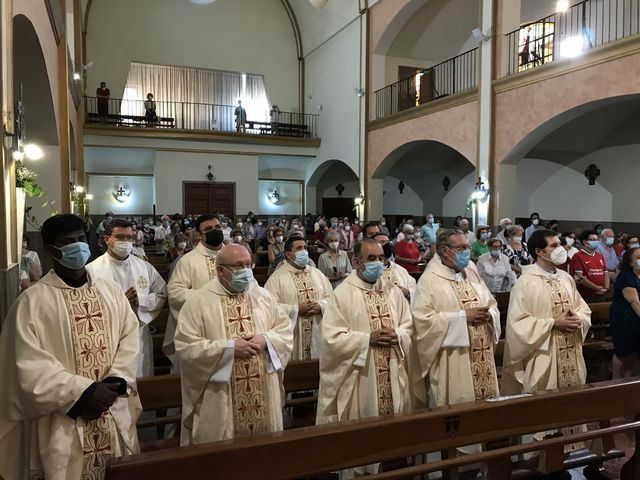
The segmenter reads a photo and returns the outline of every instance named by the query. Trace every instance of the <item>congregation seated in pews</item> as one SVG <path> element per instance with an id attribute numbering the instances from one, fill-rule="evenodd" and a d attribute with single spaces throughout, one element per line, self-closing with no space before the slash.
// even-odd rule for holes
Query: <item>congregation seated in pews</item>
<path id="1" fill-rule="evenodd" d="M 53 216 L 43 228 L 43 239 L 56 268 L 19 298 L 0 337 L 3 374 L 11 380 L 0 391 L 0 423 L 45 421 L 82 425 L 86 435 L 101 435 L 106 448 L 77 451 L 64 429 L 50 438 L 44 430 L 22 437 L 15 428 L 0 429 L 0 445 L 12 452 L 26 441 L 69 443 L 71 475 L 103 472 L 109 463 L 108 479 L 140 474 L 143 464 L 163 479 L 183 468 L 204 468 L 212 458 L 227 462 L 255 447 L 268 456 L 330 439 L 344 448 L 320 462 L 282 462 L 257 478 L 292 478 L 341 470 L 344 477 L 367 474 L 377 478 L 399 478 L 434 471 L 489 471 L 489 478 L 528 478 L 585 465 L 596 470 L 604 462 L 626 454 L 614 448 L 613 435 L 640 427 L 636 422 L 611 426 L 612 417 L 637 413 L 628 397 L 608 406 L 597 402 L 608 394 L 633 394 L 640 387 L 636 381 L 584 387 L 585 382 L 607 380 L 613 347 L 608 325 L 611 302 L 585 304 L 571 275 L 558 268 L 567 261 L 567 253 L 555 231 L 535 230 L 527 245 L 534 264 L 523 266 L 512 291 L 492 294 L 471 259 L 470 243 L 463 230 L 440 230 L 425 257 L 426 269 L 409 274 L 394 262 L 391 239 L 376 226 L 366 225 L 360 242 L 347 228 L 337 242 L 353 246 L 348 258 L 354 269 L 334 289 L 327 276 L 316 267 L 322 242 L 312 249 L 302 228 L 293 228 L 277 252 L 260 250 L 228 238 L 225 224 L 216 215 L 206 214 L 192 224 L 199 242 L 168 265 L 164 249 L 143 248 L 149 263 L 134 256 L 136 234 L 126 220 L 109 221 L 104 230 L 105 254 L 85 267 L 88 257 L 82 221 L 72 215 Z M 100 331 L 119 308 L 128 310 L 121 326 L 107 335 L 110 343 L 104 348 L 87 330 L 59 330 L 62 323 L 83 321 Z M 42 366 L 59 357 L 65 361 L 53 368 L 50 382 L 37 376 L 29 363 L 20 362 L 23 349 L 41 357 Z M 45 474 L 69 457 L 53 459 L 34 449 L 23 461 Z M 36 297 L 53 297 L 60 307 L 22 324 Z M 74 388 L 40 406 L 37 397 L 55 388 L 58 377 L 75 379 Z M 6 398 L 33 396 L 30 410 L 16 409 Z M 533 463 L 510 458 L 533 451 L 543 451 Z M 626 478 L 633 478 L 638 467 L 635 455 L 626 467 Z M 100 367 L 88 374 L 68 365 L 73 363 Z M 43 335 L 60 344 L 40 344 L 37 338 Z M 16 472 L 0 470 L 0 478 L 13 479 Z M 144 413 L 137 421 L 138 435 L 133 434 L 140 404 Z M 141 450 L 144 454 L 113 460 Z M 402 229 L 410 242 L 412 229 Z M 103 347 L 107 356 L 94 356 Z M 182 243 L 175 235 L 173 249 Z M 78 354 L 91 360 L 79 363 Z"/>

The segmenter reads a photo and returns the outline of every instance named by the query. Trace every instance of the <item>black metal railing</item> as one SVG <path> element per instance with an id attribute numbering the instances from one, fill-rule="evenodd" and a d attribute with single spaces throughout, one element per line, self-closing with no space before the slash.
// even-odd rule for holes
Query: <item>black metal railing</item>
<path id="1" fill-rule="evenodd" d="M 556 13 L 525 25 L 506 35 L 507 39 L 509 64 L 507 74 L 512 75 L 563 58 L 575 57 L 589 49 L 640 33 L 640 0 L 585 0 L 574 5 L 565 11 Z"/>
<path id="2" fill-rule="evenodd" d="M 477 67 L 478 49 L 475 48 L 434 66 L 416 72 L 416 74 L 389 85 L 375 92 L 376 110 L 376 118 L 378 119 L 451 95 L 477 87 Z"/>
<path id="3" fill-rule="evenodd" d="M 245 122 L 236 123 L 236 106 L 199 103 L 154 101 L 156 118 L 147 115 L 144 100 L 134 100 L 110 98 L 101 103 L 97 97 L 85 97 L 85 121 L 89 124 L 104 124 L 125 127 L 170 128 L 189 130 L 233 132 L 262 135 L 272 135 L 309 138 L 317 138 L 318 114 L 308 114 L 278 111 L 264 112 L 261 119 L 247 117 Z"/>

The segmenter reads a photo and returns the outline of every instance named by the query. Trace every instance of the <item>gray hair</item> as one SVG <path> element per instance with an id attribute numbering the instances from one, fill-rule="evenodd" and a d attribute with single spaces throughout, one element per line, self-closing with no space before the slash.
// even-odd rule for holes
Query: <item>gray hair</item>
<path id="1" fill-rule="evenodd" d="M 326 242 L 328 242 L 330 239 L 335 237 L 336 240 L 339 240 L 339 236 L 338 232 L 334 231 L 330 231 L 326 234 L 325 241 Z"/>
<path id="2" fill-rule="evenodd" d="M 458 229 L 447 229 L 437 235 L 436 244 L 437 251 L 444 247 L 449 245 L 449 241 L 452 236 L 461 235 L 465 235 L 462 231 Z"/>
<path id="3" fill-rule="evenodd" d="M 506 232 L 508 237 L 511 238 L 516 235 L 516 233 L 520 232 L 520 231 L 524 233 L 524 228 L 520 225 L 513 225 L 508 228 Z"/>
<path id="4" fill-rule="evenodd" d="M 493 243 L 497 242 L 500 243 L 501 246 L 503 246 L 503 243 L 501 239 L 496 237 L 494 237 L 488 240 L 487 245 L 491 248 L 493 244 Z"/>
<path id="5" fill-rule="evenodd" d="M 605 237 L 605 234 L 610 233 L 615 236 L 614 230 L 610 228 L 606 228 L 601 231 L 600 237 L 603 238 Z"/>

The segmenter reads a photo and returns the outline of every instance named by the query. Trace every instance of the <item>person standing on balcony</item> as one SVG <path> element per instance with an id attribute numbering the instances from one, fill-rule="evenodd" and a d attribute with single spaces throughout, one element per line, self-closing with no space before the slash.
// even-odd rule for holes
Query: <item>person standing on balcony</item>
<path id="1" fill-rule="evenodd" d="M 96 91 L 98 113 L 101 123 L 107 123 L 108 119 L 109 107 L 110 91 L 107 87 L 105 82 L 101 82 L 99 87 Z"/>
<path id="2" fill-rule="evenodd" d="M 235 110 L 235 117 L 236 131 L 239 133 L 246 133 L 246 127 L 247 115 L 246 111 L 242 105 L 242 101 L 238 99 L 238 105 Z"/>
<path id="3" fill-rule="evenodd" d="M 277 135 L 278 133 L 280 121 L 280 115 L 281 111 L 277 105 L 273 105 L 270 111 L 271 125 L 271 131 L 272 135 Z"/>
<path id="4" fill-rule="evenodd" d="M 156 104 L 153 98 L 154 98 L 152 93 L 148 93 L 147 99 L 144 103 L 145 111 L 145 120 L 148 126 L 152 126 L 158 122 L 158 117 L 156 113 Z"/>

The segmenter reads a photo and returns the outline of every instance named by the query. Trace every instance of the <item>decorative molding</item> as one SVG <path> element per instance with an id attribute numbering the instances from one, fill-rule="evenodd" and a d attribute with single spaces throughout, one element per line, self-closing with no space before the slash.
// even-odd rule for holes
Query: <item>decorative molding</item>
<path id="1" fill-rule="evenodd" d="M 241 143 L 257 145 L 269 145 L 318 148 L 321 143 L 320 139 L 312 139 L 289 137 L 279 137 L 260 135 L 250 135 L 234 132 L 202 131 L 175 129 L 155 129 L 131 127 L 113 127 L 95 124 L 84 124 L 85 135 L 96 135 L 162 139 L 199 141 L 223 143 Z"/>
<path id="2" fill-rule="evenodd" d="M 493 84 L 496 95 L 501 93 L 581 70 L 629 56 L 640 53 L 640 34 L 627 37 L 611 43 L 594 48 L 588 51 L 581 57 L 569 60 L 560 60 L 509 76 L 494 80 Z"/>
<path id="3" fill-rule="evenodd" d="M 384 118 L 368 122 L 367 127 L 368 132 L 409 120 L 429 115 L 434 113 L 478 100 L 478 89 L 474 88 L 464 92 L 438 99 L 410 109 L 405 110 Z"/>
<path id="4" fill-rule="evenodd" d="M 258 151 L 246 151 L 222 150 L 186 148 L 168 147 L 159 147 L 132 145 L 131 146 L 123 145 L 112 145 L 85 143 L 84 147 L 104 148 L 117 149 L 115 148 L 126 149 L 140 149 L 170 152 L 195 153 L 220 154 L 234 155 L 251 156 L 259 156 L 263 155 L 287 157 L 295 157 L 316 158 L 316 155 L 312 154 L 300 154 Z"/>

